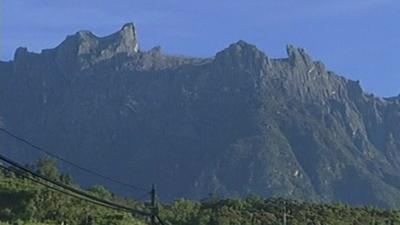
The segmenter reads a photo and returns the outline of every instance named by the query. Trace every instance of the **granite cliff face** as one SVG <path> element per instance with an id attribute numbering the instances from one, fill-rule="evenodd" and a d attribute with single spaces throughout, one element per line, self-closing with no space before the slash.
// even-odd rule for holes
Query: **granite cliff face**
<path id="1" fill-rule="evenodd" d="M 253 193 L 269 196 L 281 196 L 322 201 L 342 201 L 354 204 L 374 204 L 380 206 L 400 206 L 400 126 L 400 99 L 396 97 L 383 99 L 364 93 L 358 82 L 348 80 L 327 70 L 322 62 L 314 61 L 303 49 L 287 46 L 288 58 L 271 59 L 253 45 L 240 41 L 231 45 L 211 58 L 194 58 L 165 55 L 158 46 L 146 52 L 139 49 L 134 26 L 128 23 L 117 33 L 100 38 L 85 30 L 70 36 L 55 49 L 43 50 L 40 54 L 28 52 L 26 48 L 18 48 L 13 61 L 0 63 L 0 113 L 7 128 L 64 157 L 98 171 L 132 183 L 148 185 L 155 182 L 160 189 L 162 198 L 167 199 L 182 197 L 201 198 L 212 192 L 242 196 Z M 2 144 L 6 151 L 22 160 L 30 160 L 33 156 L 14 142 L 2 136 Z M 77 174 L 82 181 L 95 183 L 100 181 Z"/>

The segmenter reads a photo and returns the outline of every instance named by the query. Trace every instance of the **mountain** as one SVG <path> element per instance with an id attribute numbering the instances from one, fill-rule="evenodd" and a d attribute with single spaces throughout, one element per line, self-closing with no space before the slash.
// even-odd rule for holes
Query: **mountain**
<path id="1" fill-rule="evenodd" d="M 212 192 L 233 196 L 253 194 L 317 201 L 341 201 L 353 204 L 370 204 L 386 207 L 400 206 L 400 126 L 400 97 L 380 98 L 363 92 L 359 82 L 347 79 L 327 70 L 322 62 L 315 61 L 301 48 L 287 46 L 288 58 L 276 59 L 270 58 L 254 46 L 243 41 L 232 44 L 211 58 L 196 58 L 164 54 L 159 46 L 145 52 L 139 49 L 134 24 L 125 24 L 121 30 L 106 37 L 98 37 L 87 31 L 81 31 L 66 38 L 59 46 L 35 54 L 24 48 L 18 48 L 12 61 L 0 63 L 0 113 L 6 128 L 67 159 L 113 177 L 136 184 L 149 185 L 154 182 L 159 188 L 161 197 L 168 200 L 178 197 L 201 198 Z M 25 147 L 1 135 L 3 150 L 18 160 L 31 161 L 35 155 Z M 79 173 L 73 174 L 83 183 L 100 183 L 94 178 Z"/>

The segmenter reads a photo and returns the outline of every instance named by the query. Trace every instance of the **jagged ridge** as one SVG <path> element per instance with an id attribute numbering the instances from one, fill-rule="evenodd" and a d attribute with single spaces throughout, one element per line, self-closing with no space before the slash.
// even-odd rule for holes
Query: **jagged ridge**
<path id="1" fill-rule="evenodd" d="M 213 58 L 205 59 L 164 55 L 158 47 L 148 51 L 139 51 L 133 24 L 128 24 L 118 32 L 107 37 L 99 38 L 89 32 L 81 32 L 69 37 L 55 49 L 46 50 L 39 54 L 30 53 L 25 49 L 18 49 L 14 61 L 0 64 L 0 104 L 8 106 L 0 109 L 6 127 L 69 159 L 125 180 L 143 184 L 158 183 L 163 198 L 188 197 L 200 198 L 211 192 L 242 196 L 253 193 L 269 196 L 277 196 L 328 201 L 343 201 L 355 204 L 373 204 L 383 206 L 400 206 L 400 177 L 397 173 L 400 165 L 400 130 L 398 126 L 400 105 L 398 98 L 380 99 L 364 93 L 358 82 L 346 79 L 326 70 L 322 62 L 315 61 L 302 49 L 289 45 L 287 49 L 288 57 L 284 59 L 271 59 L 253 45 L 240 41 L 231 45 Z M 3 140 L 3 145 L 8 146 L 17 158 L 29 160 L 33 157 L 21 153 L 21 146 L 15 146 L 7 140 Z M 79 177 L 82 181 L 91 182 L 91 178 Z"/>

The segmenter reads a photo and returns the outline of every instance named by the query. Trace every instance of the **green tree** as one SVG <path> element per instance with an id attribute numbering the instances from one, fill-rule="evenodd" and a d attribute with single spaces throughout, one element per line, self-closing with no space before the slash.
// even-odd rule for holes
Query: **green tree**
<path id="1" fill-rule="evenodd" d="M 113 194 L 107 189 L 103 186 L 99 185 L 96 185 L 92 187 L 87 190 L 92 193 L 94 195 L 101 198 L 106 199 L 111 199 L 113 198 Z"/>
<path id="2" fill-rule="evenodd" d="M 41 175 L 45 176 L 50 179 L 57 181 L 60 181 L 60 173 L 56 165 L 56 164 L 55 160 L 49 157 L 45 156 L 46 157 L 41 158 L 38 160 L 36 165 L 37 169 L 37 173 L 38 173 Z"/>

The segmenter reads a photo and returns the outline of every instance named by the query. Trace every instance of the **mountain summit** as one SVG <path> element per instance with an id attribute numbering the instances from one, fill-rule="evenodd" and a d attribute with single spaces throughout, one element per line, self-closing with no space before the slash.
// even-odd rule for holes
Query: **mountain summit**
<path id="1" fill-rule="evenodd" d="M 358 82 L 347 79 L 327 70 L 322 62 L 314 61 L 303 49 L 287 45 L 288 58 L 272 59 L 255 46 L 242 41 L 234 43 L 211 58 L 194 58 L 164 54 L 159 46 L 148 51 L 139 51 L 134 24 L 126 24 L 120 31 L 105 37 L 97 37 L 86 30 L 67 37 L 57 48 L 44 50 L 40 54 L 28 52 L 26 48 L 17 49 L 14 61 L 0 63 L 0 112 L 5 127 L 62 157 L 116 178 L 141 185 L 158 184 L 162 198 L 169 199 L 180 197 L 201 198 L 211 193 L 239 196 L 255 194 L 321 201 L 341 201 L 353 204 L 372 204 L 385 207 L 400 206 L 400 127 L 400 102 L 398 97 L 383 99 L 364 93 Z M 23 161 L 31 161 L 36 155 L 2 136 L 2 150 Z M 100 182 L 89 177 L 74 173 L 85 184 Z M 114 187 L 119 193 L 124 191 Z"/>
<path id="2" fill-rule="evenodd" d="M 115 33 L 105 37 L 98 37 L 88 31 L 80 31 L 73 35 L 68 36 L 65 41 L 63 41 L 56 49 L 72 49 L 76 55 L 80 56 L 84 56 L 89 55 L 97 57 L 101 60 L 108 59 L 118 54 L 125 54 L 130 55 L 134 54 L 138 52 L 138 45 L 135 28 L 132 23 L 128 23 L 123 26 L 121 30 Z"/>
<path id="3" fill-rule="evenodd" d="M 135 27 L 133 23 L 127 23 L 118 31 L 108 36 L 102 37 L 98 37 L 89 31 L 84 30 L 68 36 L 61 44 L 54 49 L 46 50 L 42 50 L 42 55 L 45 56 L 55 57 L 58 64 L 64 65 L 64 69 L 69 71 L 66 67 L 73 67 L 78 65 L 83 68 L 87 68 L 98 62 L 117 57 L 118 55 L 129 56 L 136 54 L 139 50 Z M 14 61 L 17 61 L 27 55 L 32 54 L 28 52 L 27 48 L 18 48 L 15 54 Z"/>

